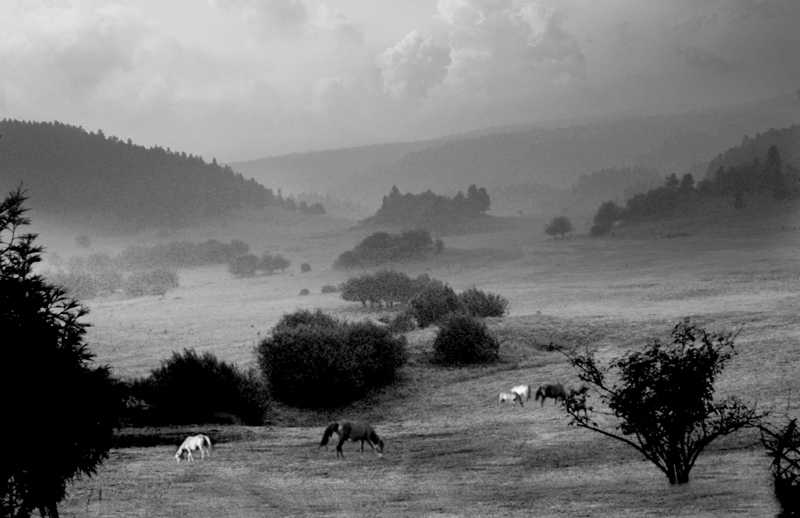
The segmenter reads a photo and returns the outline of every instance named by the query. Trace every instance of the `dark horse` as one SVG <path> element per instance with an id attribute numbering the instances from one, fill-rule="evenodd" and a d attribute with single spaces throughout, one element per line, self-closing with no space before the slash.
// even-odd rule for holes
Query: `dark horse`
<path id="1" fill-rule="evenodd" d="M 384 441 L 380 438 L 371 425 L 363 421 L 341 421 L 332 423 L 325 429 L 322 439 L 318 448 L 323 446 L 327 447 L 330 438 L 334 432 L 339 436 L 339 441 L 336 447 L 337 457 L 341 455 L 343 459 L 342 444 L 349 439 L 352 442 L 361 441 L 361 454 L 363 455 L 365 441 L 369 444 L 379 457 L 382 455 L 384 448 Z"/>
<path id="2" fill-rule="evenodd" d="M 542 384 L 537 390 L 535 394 L 535 401 L 541 400 L 541 406 L 543 406 L 546 398 L 550 397 L 554 399 L 554 405 L 558 403 L 558 401 L 564 402 L 567 396 L 567 392 L 561 383 L 556 383 L 554 384 Z"/>

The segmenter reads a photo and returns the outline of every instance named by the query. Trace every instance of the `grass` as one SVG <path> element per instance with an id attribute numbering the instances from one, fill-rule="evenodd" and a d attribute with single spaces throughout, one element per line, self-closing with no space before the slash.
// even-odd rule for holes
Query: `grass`
<path id="1" fill-rule="evenodd" d="M 739 330 L 736 355 L 718 382 L 720 394 L 735 393 L 752 402 L 797 414 L 800 294 L 800 227 L 783 223 L 774 233 L 771 220 L 748 222 L 745 236 L 704 223 L 699 230 L 672 227 L 644 235 L 640 229 L 601 240 L 580 236 L 555 241 L 525 218 L 511 218 L 503 231 L 445 237 L 446 252 L 427 263 L 397 266 L 412 275 L 427 273 L 460 291 L 471 286 L 503 295 L 510 300 L 510 315 L 487 322 L 501 340 L 501 362 L 492 366 L 443 370 L 427 363 L 435 330 L 418 330 L 407 334 L 412 359 L 398 384 L 333 413 L 273 407 L 267 427 L 199 427 L 138 431 L 145 438 L 120 435 L 120 443 L 95 476 L 72 484 L 61 516 L 481 516 L 709 516 L 775 516 L 767 460 L 752 431 L 715 442 L 699 460 L 687 485 L 670 488 L 663 474 L 629 448 L 591 432 L 570 427 L 558 406 L 527 403 L 523 408 L 497 404 L 497 393 L 519 383 L 575 382 L 575 376 L 562 356 L 547 349 L 550 342 L 593 347 L 606 361 L 657 336 L 666 338 L 677 320 L 687 315 L 713 330 Z M 221 267 L 181 271 L 181 287 L 164 297 L 118 300 L 111 298 L 90 301 L 92 327 L 86 338 L 100 362 L 109 364 L 120 375 L 141 375 L 184 346 L 215 353 L 220 359 L 246 365 L 254 361 L 252 348 L 283 314 L 299 308 L 320 308 L 347 319 L 371 318 L 375 315 L 318 288 L 345 280 L 350 274 L 331 270 L 332 259 L 365 237 L 342 222 L 298 220 L 279 227 L 251 219 L 217 228 L 189 229 L 168 239 L 244 239 L 256 251 L 269 250 L 293 261 L 288 273 L 243 280 L 231 278 Z M 337 460 L 333 451 L 317 450 L 323 427 L 336 418 L 368 418 L 388 444 L 384 458 L 358 453 L 354 443 L 345 444 L 345 460 Z M 217 444 L 210 460 L 177 464 L 172 455 L 183 434 L 207 431 Z M 93 235 L 93 247 L 122 245 Z M 312 272 L 299 274 L 301 262 L 312 263 Z M 684 232 L 690 235 L 668 240 L 663 236 Z M 299 289 L 308 288 L 312 295 L 299 297 Z"/>

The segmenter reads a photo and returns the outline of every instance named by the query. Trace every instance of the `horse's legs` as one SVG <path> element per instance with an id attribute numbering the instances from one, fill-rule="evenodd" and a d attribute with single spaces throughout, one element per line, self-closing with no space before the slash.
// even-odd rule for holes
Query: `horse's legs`
<path id="1" fill-rule="evenodd" d="M 343 459 L 344 457 L 342 447 L 343 443 L 347 440 L 347 435 L 343 434 L 340 437 L 339 441 L 336 448 L 337 454 L 337 459 L 340 454 Z"/>

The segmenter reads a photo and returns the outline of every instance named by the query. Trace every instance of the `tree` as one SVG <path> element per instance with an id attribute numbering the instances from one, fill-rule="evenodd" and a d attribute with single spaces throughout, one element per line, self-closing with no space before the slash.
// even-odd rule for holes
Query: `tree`
<path id="1" fill-rule="evenodd" d="M 92 356 L 82 340 L 88 325 L 80 320 L 89 312 L 75 300 L 67 297 L 64 289 L 33 273 L 33 265 L 41 260 L 42 248 L 34 245 L 36 234 L 20 234 L 20 227 L 29 224 L 23 205 L 26 198 L 20 189 L 9 194 L 0 205 L 0 328 L 3 334 L 4 365 L 15 372 L 0 377 L 0 403 L 6 425 L 0 428 L 0 444 L 11 446 L 4 450 L 0 470 L 0 516 L 29 516 L 36 509 L 44 516 L 58 516 L 57 505 L 65 496 L 67 483 L 78 477 L 92 475 L 108 454 L 114 429 L 121 407 L 118 385 L 111 377 L 108 367 L 91 367 Z"/>
<path id="2" fill-rule="evenodd" d="M 687 318 L 676 325 L 672 332 L 672 343 L 664 344 L 658 339 L 651 341 L 642 351 L 630 352 L 615 360 L 606 369 L 599 366 L 592 351 L 578 353 L 561 349 L 588 390 L 570 393 L 565 402 L 565 410 L 571 418 L 570 424 L 601 433 L 631 446 L 666 474 L 671 485 L 689 482 L 689 473 L 703 449 L 716 439 L 745 427 L 757 426 L 762 416 L 733 396 L 714 402 L 714 381 L 734 354 L 734 335 L 710 333 L 696 326 Z M 589 397 L 596 395 L 604 408 L 596 408 L 589 404 Z M 616 371 L 613 378 L 620 381 L 611 382 L 608 375 L 611 370 Z"/>
<path id="3" fill-rule="evenodd" d="M 571 223 L 569 219 L 565 216 L 559 216 L 552 219 L 550 223 L 546 226 L 545 231 L 548 235 L 555 237 L 559 234 L 564 237 L 566 233 L 572 232 L 573 228 Z"/>
<path id="4" fill-rule="evenodd" d="M 602 203 L 594 217 L 594 224 L 591 230 L 591 234 L 594 236 L 606 235 L 611 231 L 613 224 L 621 219 L 623 214 L 623 211 L 613 200 Z"/>

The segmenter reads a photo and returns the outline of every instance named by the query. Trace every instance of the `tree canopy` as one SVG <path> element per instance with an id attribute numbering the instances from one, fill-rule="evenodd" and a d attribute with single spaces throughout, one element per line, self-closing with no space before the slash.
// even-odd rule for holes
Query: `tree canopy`
<path id="1" fill-rule="evenodd" d="M 4 365 L 15 374 L 0 376 L 0 399 L 7 425 L 0 427 L 0 444 L 6 445 L 0 465 L 0 516 L 28 516 L 37 508 L 42 515 L 57 516 L 57 503 L 64 498 L 68 481 L 83 475 L 92 475 L 108 453 L 120 403 L 119 393 L 107 367 L 92 367 L 92 356 L 83 340 L 87 324 L 82 321 L 88 310 L 65 295 L 65 291 L 33 273 L 33 267 L 40 259 L 42 248 L 33 244 L 37 235 L 20 233 L 20 227 L 30 222 L 25 216 L 24 195 L 19 189 L 8 195 L 0 205 L 0 325 L 4 338 Z"/>

